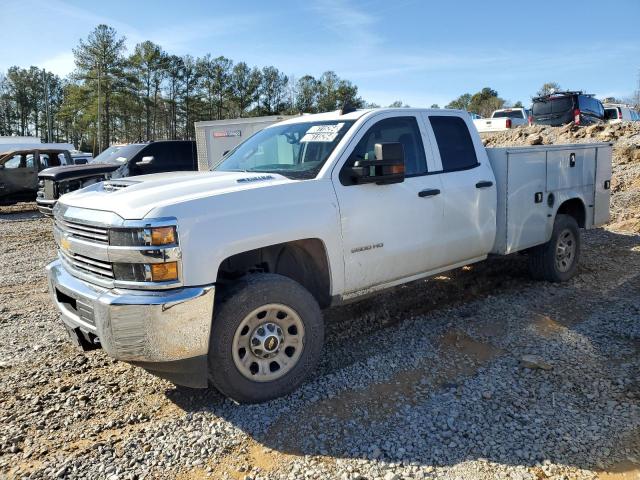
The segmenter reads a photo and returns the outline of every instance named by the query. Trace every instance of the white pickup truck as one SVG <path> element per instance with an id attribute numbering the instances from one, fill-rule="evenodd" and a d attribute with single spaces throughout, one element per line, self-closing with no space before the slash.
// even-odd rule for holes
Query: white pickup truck
<path id="1" fill-rule="evenodd" d="M 580 228 L 591 228 L 608 221 L 611 168 L 610 143 L 485 149 L 466 111 L 403 109 L 342 111 L 297 117 L 266 128 L 233 149 L 209 172 L 173 172 L 108 181 L 62 196 L 54 210 L 54 234 L 60 257 L 47 267 L 51 294 L 72 339 L 84 349 L 102 347 L 111 357 L 135 364 L 178 384 L 203 388 L 211 384 L 238 402 L 260 402 L 291 392 L 313 371 L 322 349 L 324 328 L 321 309 L 362 298 L 388 288 L 486 259 L 491 254 L 527 253 L 534 278 L 563 282 L 575 274 L 580 251 Z"/>
<path id="2" fill-rule="evenodd" d="M 523 108 L 508 108 L 494 111 L 489 119 L 486 118 L 473 120 L 475 126 L 479 133 L 484 133 L 508 130 L 514 127 L 528 125 L 528 111 Z"/>

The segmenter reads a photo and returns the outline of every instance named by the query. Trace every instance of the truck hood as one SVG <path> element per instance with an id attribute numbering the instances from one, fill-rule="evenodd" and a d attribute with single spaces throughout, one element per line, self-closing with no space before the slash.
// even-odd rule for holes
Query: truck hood
<path id="1" fill-rule="evenodd" d="M 42 171 L 38 174 L 40 179 L 49 179 L 57 181 L 74 178 L 92 177 L 96 175 L 110 173 L 122 166 L 118 164 L 108 164 L 92 163 L 90 164 L 62 166 L 49 168 Z"/>
<path id="2" fill-rule="evenodd" d="M 81 208 L 113 212 L 125 219 L 142 219 L 153 209 L 210 196 L 219 195 L 241 190 L 264 188 L 274 185 L 296 182 L 278 174 L 239 172 L 168 172 L 104 181 L 62 196 L 59 202 L 65 205 Z"/>

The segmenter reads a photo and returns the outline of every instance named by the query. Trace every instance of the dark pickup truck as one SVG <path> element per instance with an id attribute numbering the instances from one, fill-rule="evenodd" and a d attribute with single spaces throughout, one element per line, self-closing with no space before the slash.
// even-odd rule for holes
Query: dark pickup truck
<path id="1" fill-rule="evenodd" d="M 39 189 L 36 201 L 41 213 L 50 216 L 57 199 L 62 195 L 105 180 L 140 175 L 173 171 L 197 171 L 196 145 L 194 141 L 161 141 L 111 146 L 86 164 L 44 169 L 38 176 L 39 180 Z"/>

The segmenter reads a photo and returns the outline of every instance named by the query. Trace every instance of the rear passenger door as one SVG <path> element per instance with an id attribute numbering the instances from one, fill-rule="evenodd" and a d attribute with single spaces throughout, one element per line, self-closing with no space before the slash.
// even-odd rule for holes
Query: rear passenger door
<path id="1" fill-rule="evenodd" d="M 497 193 L 493 171 L 479 137 L 470 135 L 470 124 L 458 115 L 443 114 L 425 115 L 424 121 L 435 146 L 434 151 L 438 170 L 433 174 L 441 178 L 444 207 L 444 226 L 440 234 L 444 237 L 446 247 L 444 254 L 446 265 L 452 265 L 485 256 L 491 251 L 495 239 L 496 225 L 496 205 Z"/>

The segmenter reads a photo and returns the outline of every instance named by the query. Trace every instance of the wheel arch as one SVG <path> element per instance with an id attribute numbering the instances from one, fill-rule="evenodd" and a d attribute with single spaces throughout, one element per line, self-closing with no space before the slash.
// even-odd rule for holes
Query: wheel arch
<path id="1" fill-rule="evenodd" d="M 231 255 L 224 259 L 218 266 L 216 277 L 216 283 L 222 287 L 236 279 L 250 273 L 273 273 L 285 276 L 299 283 L 309 291 L 317 301 L 321 308 L 327 308 L 331 303 L 332 292 L 331 273 L 328 251 L 324 243 L 320 238 L 307 238 L 298 240 L 269 245 Z"/>
<path id="2" fill-rule="evenodd" d="M 586 208 L 582 198 L 576 196 L 565 200 L 560 204 L 556 212 L 556 217 L 561 214 L 568 215 L 574 218 L 580 228 L 587 228 L 587 219 Z"/>

